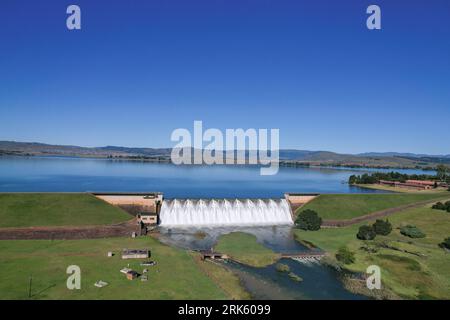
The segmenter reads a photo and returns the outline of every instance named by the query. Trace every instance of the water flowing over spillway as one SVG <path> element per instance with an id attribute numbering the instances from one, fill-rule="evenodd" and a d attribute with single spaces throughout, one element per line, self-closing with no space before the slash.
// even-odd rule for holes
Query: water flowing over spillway
<path id="1" fill-rule="evenodd" d="M 293 224 L 290 208 L 287 200 L 283 199 L 240 199 L 230 200 L 226 199 L 220 200 L 193 200 L 189 199 L 183 200 L 173 199 L 175 200 L 164 200 L 160 212 L 160 224 L 163 226 L 185 226 L 230 225 L 280 225 Z"/>

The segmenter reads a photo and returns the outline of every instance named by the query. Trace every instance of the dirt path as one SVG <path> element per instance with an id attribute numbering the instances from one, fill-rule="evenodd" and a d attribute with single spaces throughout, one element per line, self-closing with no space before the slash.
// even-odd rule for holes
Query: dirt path
<path id="1" fill-rule="evenodd" d="M 400 206 L 383 210 L 374 212 L 364 215 L 350 219 L 342 220 L 323 220 L 322 224 L 321 226 L 325 228 L 342 227 L 350 226 L 351 225 L 366 221 L 371 220 L 378 218 L 382 218 L 402 211 L 408 209 L 420 207 L 425 205 L 437 202 L 439 200 L 427 200 L 423 201 L 414 203 Z"/>
<path id="2" fill-rule="evenodd" d="M 139 232 L 139 227 L 135 218 L 128 221 L 111 225 L 89 226 L 69 227 L 71 226 L 55 227 L 35 227 L 13 228 L 0 228 L 0 240 L 20 240 L 43 239 L 55 240 L 82 239 L 107 238 L 111 237 L 130 236 L 132 232 Z"/>

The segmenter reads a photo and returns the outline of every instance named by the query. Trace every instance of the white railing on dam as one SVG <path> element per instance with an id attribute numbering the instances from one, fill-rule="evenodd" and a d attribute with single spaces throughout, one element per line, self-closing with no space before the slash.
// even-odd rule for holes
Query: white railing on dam
<path id="1" fill-rule="evenodd" d="M 284 225 L 293 224 L 290 208 L 288 202 L 284 199 L 244 199 L 202 200 L 193 200 L 189 199 L 183 200 L 175 199 L 173 200 L 164 200 L 160 212 L 160 224 L 163 226 L 190 226 L 249 225 Z"/>

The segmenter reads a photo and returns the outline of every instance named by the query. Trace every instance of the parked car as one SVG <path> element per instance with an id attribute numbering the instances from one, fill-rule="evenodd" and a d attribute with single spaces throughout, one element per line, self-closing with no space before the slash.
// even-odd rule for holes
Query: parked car
<path id="1" fill-rule="evenodd" d="M 146 261 L 144 262 L 143 262 L 139 265 L 144 266 L 153 266 L 157 264 L 155 261 Z"/>

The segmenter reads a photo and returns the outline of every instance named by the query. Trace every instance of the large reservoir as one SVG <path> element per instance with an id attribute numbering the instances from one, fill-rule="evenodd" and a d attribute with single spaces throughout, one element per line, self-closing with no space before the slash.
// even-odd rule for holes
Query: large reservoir
<path id="1" fill-rule="evenodd" d="M 324 168 L 302 168 L 280 167 L 278 174 L 271 176 L 261 176 L 259 167 L 253 166 L 178 166 L 170 164 L 129 161 L 116 161 L 104 159 L 69 158 L 55 157 L 0 157 L 0 192 L 70 192 L 103 191 L 145 192 L 158 191 L 163 192 L 165 199 L 184 198 L 224 199 L 245 198 L 282 198 L 285 192 L 324 193 L 348 193 L 377 192 L 373 190 L 349 186 L 347 182 L 349 175 L 375 171 L 366 169 Z M 419 170 L 395 170 L 407 173 L 423 172 Z M 389 171 L 384 168 L 378 171 Z"/>

